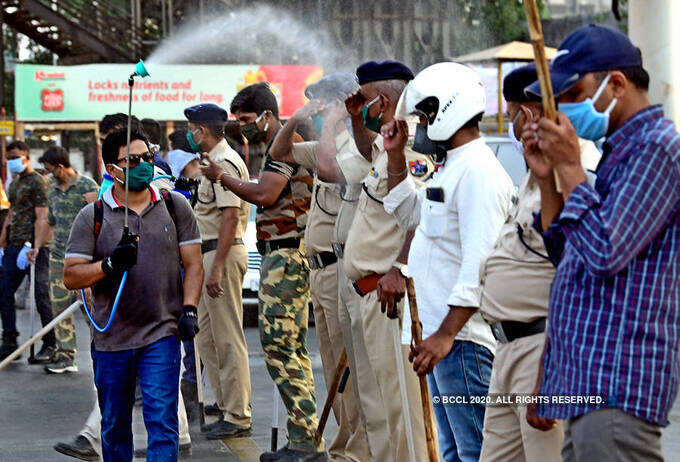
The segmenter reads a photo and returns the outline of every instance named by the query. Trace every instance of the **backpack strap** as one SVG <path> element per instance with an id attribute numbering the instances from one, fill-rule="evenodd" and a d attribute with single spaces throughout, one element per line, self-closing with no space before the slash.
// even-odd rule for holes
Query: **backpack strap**
<path id="1" fill-rule="evenodd" d="M 100 199 L 94 202 L 94 223 L 93 232 L 95 241 L 96 241 L 101 231 L 103 220 L 103 201 Z"/>
<path id="2" fill-rule="evenodd" d="M 170 194 L 167 189 L 161 189 L 160 192 L 164 200 L 167 209 L 176 228 L 177 228 L 177 219 L 174 202 Z"/>

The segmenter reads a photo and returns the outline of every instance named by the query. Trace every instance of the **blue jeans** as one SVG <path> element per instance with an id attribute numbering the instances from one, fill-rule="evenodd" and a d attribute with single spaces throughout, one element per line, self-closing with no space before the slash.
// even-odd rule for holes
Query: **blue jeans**
<path id="1" fill-rule="evenodd" d="M 98 400 L 102 416 L 101 429 L 102 455 L 104 462 L 124 462 L 133 460 L 132 412 L 135 395 L 135 379 L 138 374 L 142 396 L 143 415 L 148 437 L 146 460 L 157 462 L 177 461 L 179 441 L 178 428 L 178 387 L 180 367 L 180 344 L 176 336 L 168 336 L 142 348 L 119 351 L 98 351 L 93 347 L 91 351 L 94 370 L 94 378 L 98 393 Z"/>
<path id="2" fill-rule="evenodd" d="M 451 351 L 435 367 L 432 373 L 427 376 L 438 428 L 440 450 L 446 462 L 471 461 L 478 461 L 481 452 L 482 436 L 485 408 L 483 404 L 472 404 L 471 396 L 487 396 L 494 356 L 487 348 L 470 341 L 454 341 Z M 466 402 L 470 404 L 441 404 L 444 396 L 467 397 Z"/>
<path id="3" fill-rule="evenodd" d="M 23 246 L 10 244 L 5 247 L 2 262 L 2 276 L 0 280 L 0 309 L 3 331 L 11 334 L 18 335 L 16 324 L 15 293 L 25 277 L 30 274 L 30 266 L 24 270 L 17 268 L 16 259 Z M 49 290 L 49 250 L 44 246 L 39 251 L 36 261 L 35 270 L 35 293 L 36 309 L 40 317 L 42 326 L 46 325 L 53 319 Z M 43 337 L 43 343 L 50 346 L 54 346 L 56 341 L 53 329 Z"/>

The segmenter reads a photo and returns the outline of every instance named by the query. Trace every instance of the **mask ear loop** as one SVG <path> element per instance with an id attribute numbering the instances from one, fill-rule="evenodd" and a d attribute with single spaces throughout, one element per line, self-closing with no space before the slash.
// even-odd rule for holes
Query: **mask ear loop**
<path id="1" fill-rule="evenodd" d="M 598 100 L 605 88 L 610 79 L 611 74 L 607 74 L 607 75 L 603 80 L 595 94 L 593 96 L 591 100 L 593 104 Z"/>
<path id="2" fill-rule="evenodd" d="M 266 110 L 262 112 L 255 121 L 257 127 L 257 124 L 265 115 L 267 111 Z M 268 121 L 267 121 L 263 130 L 262 131 L 266 132 L 268 129 Z M 258 129 L 259 131 L 259 128 Z"/>
<path id="3" fill-rule="evenodd" d="M 593 106 L 601 95 L 610 79 L 611 75 L 612 74 L 608 74 L 603 80 L 595 94 L 592 99 Z M 615 96 L 611 102 L 603 113 L 603 114 L 608 115 L 615 106 L 618 100 Z"/>

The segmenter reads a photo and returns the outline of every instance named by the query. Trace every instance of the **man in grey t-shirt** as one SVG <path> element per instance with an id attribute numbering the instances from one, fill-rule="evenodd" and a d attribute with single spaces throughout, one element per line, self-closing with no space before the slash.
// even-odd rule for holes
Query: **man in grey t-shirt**
<path id="1" fill-rule="evenodd" d="M 107 171 L 114 179 L 114 186 L 102 196 L 101 202 L 86 206 L 77 216 L 72 228 L 65 255 L 64 282 L 68 289 L 77 289 L 92 286 L 94 295 L 93 319 L 100 326 L 107 325 L 123 275 L 127 271 L 127 278 L 110 328 L 103 333 L 93 329 L 92 358 L 102 420 L 102 454 L 104 461 L 131 461 L 133 456 L 132 446 L 131 415 L 134 398 L 135 377 L 139 375 L 148 439 L 147 458 L 168 461 L 177 460 L 178 444 L 177 404 L 180 363 L 179 340 L 192 338 L 197 330 L 196 308 L 200 295 L 203 273 L 200 251 L 200 236 L 192 210 L 183 196 L 175 193 L 162 193 L 150 184 L 153 177 L 152 155 L 144 136 L 138 133 L 131 134 L 129 165 L 129 226 L 132 237 L 123 234 L 125 193 L 126 131 L 118 131 L 108 136 L 104 142 L 102 155 Z M 101 211 L 101 219 L 96 218 L 98 206 Z"/>

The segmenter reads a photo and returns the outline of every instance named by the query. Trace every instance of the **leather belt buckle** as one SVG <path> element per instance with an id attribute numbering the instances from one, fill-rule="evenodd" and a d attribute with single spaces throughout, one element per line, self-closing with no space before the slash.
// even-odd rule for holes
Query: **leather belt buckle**
<path id="1" fill-rule="evenodd" d="M 343 258 L 344 256 L 344 244 L 340 243 L 333 243 L 332 245 L 333 251 L 337 258 Z"/>
<path id="2" fill-rule="evenodd" d="M 506 335 L 501 322 L 496 322 L 490 325 L 493 334 L 497 341 L 501 343 L 509 343 L 509 341 Z"/>

